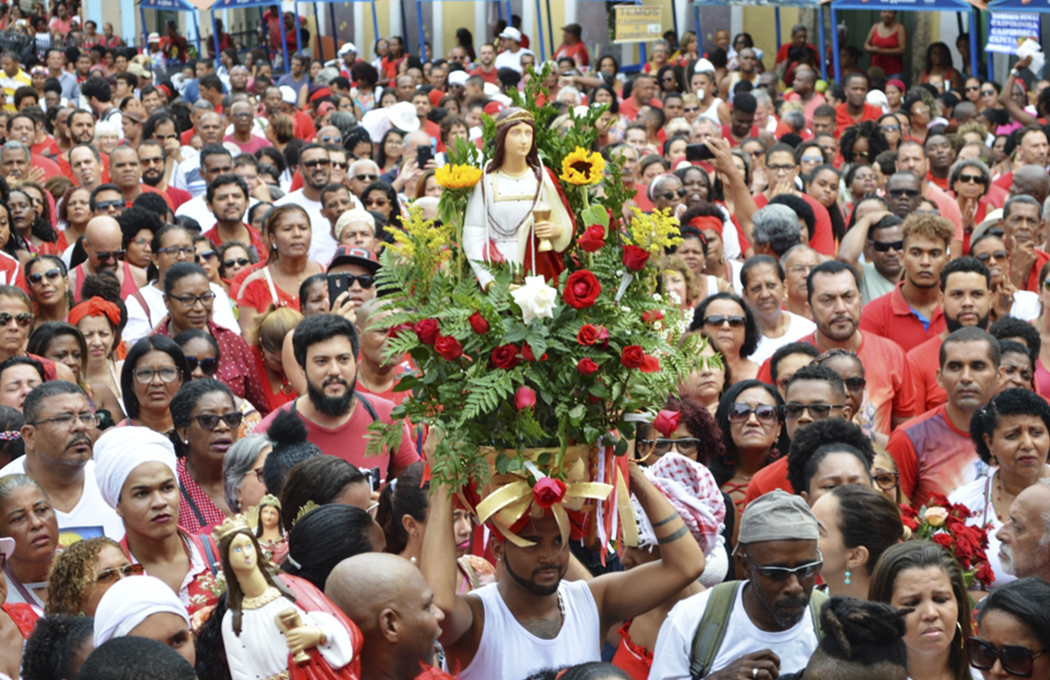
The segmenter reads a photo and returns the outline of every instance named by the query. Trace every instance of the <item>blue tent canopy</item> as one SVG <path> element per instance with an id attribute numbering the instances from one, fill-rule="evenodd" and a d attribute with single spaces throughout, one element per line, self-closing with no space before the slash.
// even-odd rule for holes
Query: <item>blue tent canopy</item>
<path id="1" fill-rule="evenodd" d="M 1050 12 L 1050 0 L 992 0 L 987 7 L 988 11 L 994 11 L 1018 13 L 1026 12 L 1039 13 L 1043 13 Z"/>
<path id="2" fill-rule="evenodd" d="M 146 31 L 145 13 L 146 9 L 166 11 L 179 11 L 192 13 L 196 37 L 197 54 L 201 54 L 200 32 L 197 17 L 198 11 L 208 11 L 210 0 L 200 0 L 196 3 L 186 0 L 139 0 L 140 17 L 143 29 L 146 33 L 143 38 L 143 44 L 148 46 L 148 31 Z"/>

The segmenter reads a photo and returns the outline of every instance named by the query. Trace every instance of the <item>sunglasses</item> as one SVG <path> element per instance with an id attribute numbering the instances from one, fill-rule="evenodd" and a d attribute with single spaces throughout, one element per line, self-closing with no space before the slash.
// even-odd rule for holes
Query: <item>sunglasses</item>
<path id="1" fill-rule="evenodd" d="M 364 205 L 368 206 L 383 207 L 389 205 L 389 201 L 385 199 L 367 199 L 367 198 L 363 200 Z"/>
<path id="2" fill-rule="evenodd" d="M 192 255 L 195 256 L 195 249 L 192 247 L 182 247 L 172 246 L 170 247 L 162 248 L 157 251 L 158 254 L 169 255 L 176 257 L 180 255 L 185 255 L 188 257 Z"/>
<path id="3" fill-rule="evenodd" d="M 794 403 L 788 403 L 783 406 L 785 418 L 794 420 L 800 418 L 804 412 L 808 410 L 812 417 L 816 420 L 827 418 L 833 409 L 844 409 L 842 405 L 817 404 L 807 405 Z"/>
<path id="4" fill-rule="evenodd" d="M 883 132 L 897 132 L 901 129 L 899 125 L 894 126 L 890 125 L 879 126 Z"/>
<path id="5" fill-rule="evenodd" d="M 225 268 L 231 268 L 235 266 L 239 266 L 242 267 L 250 264 L 250 260 L 246 258 L 237 258 L 235 259 L 225 260 L 223 264 Z"/>
<path id="6" fill-rule="evenodd" d="M 144 567 L 140 564 L 128 564 L 121 567 L 115 567 L 102 570 L 95 575 L 93 582 L 97 584 L 106 585 L 114 583 L 120 579 L 144 574 Z"/>
<path id="7" fill-rule="evenodd" d="M 684 112 L 697 112 L 699 111 L 699 107 L 684 107 Z"/>
<path id="8" fill-rule="evenodd" d="M 679 198 L 684 197 L 687 193 L 685 189 L 678 189 L 676 192 L 668 191 L 661 194 L 658 194 L 654 197 L 661 198 L 664 200 L 673 200 L 677 194 Z"/>
<path id="9" fill-rule="evenodd" d="M 312 169 L 318 166 L 331 166 L 331 159 L 314 159 L 316 160 L 305 161 L 301 162 L 304 167 Z"/>
<path id="10" fill-rule="evenodd" d="M 187 362 L 188 368 L 191 373 L 196 370 L 197 366 L 199 365 L 203 373 L 209 376 L 215 375 L 218 369 L 219 363 L 218 359 L 209 357 L 199 359 L 193 356 L 185 356 Z"/>
<path id="11" fill-rule="evenodd" d="M 904 240 L 896 240 L 898 241 L 886 242 L 882 242 L 870 241 L 872 248 L 877 252 L 887 252 L 891 250 L 895 250 L 899 252 L 903 250 Z"/>
<path id="12" fill-rule="evenodd" d="M 53 268 L 42 273 L 36 272 L 28 275 L 27 277 L 30 283 L 37 286 L 42 281 L 45 276 L 48 280 L 53 281 L 57 280 L 61 275 L 59 268 Z"/>
<path id="13" fill-rule="evenodd" d="M 898 188 L 889 190 L 888 193 L 893 197 L 898 198 L 902 197 L 913 198 L 920 196 L 921 190 L 905 189 Z"/>
<path id="14" fill-rule="evenodd" d="M 106 251 L 98 252 L 96 256 L 99 262 L 106 262 L 112 259 L 112 260 L 119 261 L 124 259 L 126 252 L 125 250 L 118 250 L 114 251 Z"/>
<path id="15" fill-rule="evenodd" d="M 727 323 L 730 328 L 737 329 L 742 328 L 746 322 L 746 317 L 742 315 L 733 315 L 729 316 L 713 315 L 703 319 L 704 325 L 714 327 L 720 327 Z"/>
<path id="16" fill-rule="evenodd" d="M 730 422 L 746 422 L 750 417 L 753 414 L 760 423 L 767 424 L 772 424 L 778 422 L 777 413 L 777 407 L 770 405 L 759 405 L 753 408 L 748 404 L 739 402 L 735 402 L 730 405 L 728 417 Z"/>
<path id="17" fill-rule="evenodd" d="M 217 427 L 220 420 L 224 422 L 229 428 L 236 428 L 240 426 L 243 416 L 242 412 L 236 411 L 221 415 L 211 414 L 198 415 L 193 417 L 198 423 L 203 430 L 212 431 Z"/>
<path id="18" fill-rule="evenodd" d="M 133 376 L 138 384 L 147 385 L 153 382 L 155 376 L 159 376 L 161 382 L 170 384 L 176 381 L 180 376 L 180 371 L 175 366 L 170 366 L 157 369 L 153 369 L 144 367 L 133 370 Z"/>
<path id="19" fill-rule="evenodd" d="M 881 489 L 885 491 L 890 491 L 898 486 L 900 476 L 899 472 L 893 472 L 887 471 L 874 474 L 873 479 L 874 483 Z"/>
<path id="20" fill-rule="evenodd" d="M 689 456 L 694 455 L 700 447 L 700 440 L 695 438 L 657 438 L 655 439 L 646 439 L 640 440 L 640 444 L 647 450 L 651 450 L 659 455 L 663 455 L 667 453 L 674 447 L 681 454 Z"/>
<path id="21" fill-rule="evenodd" d="M 7 327 L 13 319 L 16 322 L 18 326 L 24 328 L 29 326 L 33 321 L 33 315 L 29 313 L 21 313 L 17 315 L 12 315 L 6 312 L 0 312 L 0 327 Z"/>
<path id="22" fill-rule="evenodd" d="M 968 86 L 964 89 L 968 92 L 971 91 L 976 91 L 980 90 L 980 86 Z"/>
<path id="23" fill-rule="evenodd" d="M 1006 250 L 998 250 L 990 253 L 982 253 L 975 256 L 980 262 L 985 263 L 992 259 L 1000 260 L 1004 260 L 1009 256 Z"/>
<path id="24" fill-rule="evenodd" d="M 217 256 L 217 251 L 213 250 L 207 250 L 195 255 L 195 262 L 199 263 L 203 259 L 209 260 Z"/>
<path id="25" fill-rule="evenodd" d="M 774 581 L 784 581 L 794 575 L 801 581 L 805 581 L 816 577 L 822 567 L 823 563 L 822 559 L 793 568 L 772 566 L 760 566 L 755 564 L 747 554 L 743 555 L 753 570 L 766 579 Z M 818 549 L 818 557 L 820 557 L 820 553 Z"/>
<path id="26" fill-rule="evenodd" d="M 327 135 L 321 137 L 321 142 L 326 143 L 342 144 L 342 138 L 337 136 L 335 137 Z"/>
<path id="27" fill-rule="evenodd" d="M 375 174 L 365 174 L 363 173 L 354 175 L 354 179 L 362 182 L 367 181 L 371 182 L 377 180 L 379 176 Z"/>
<path id="28" fill-rule="evenodd" d="M 984 176 L 979 175 L 960 175 L 957 180 L 958 182 L 978 184 L 985 184 Z"/>
<path id="29" fill-rule="evenodd" d="M 800 157 L 800 162 L 807 163 L 823 163 L 823 156 L 814 156 L 804 155 Z"/>
<path id="30" fill-rule="evenodd" d="M 332 168 L 338 168 L 342 170 L 346 170 L 349 166 L 349 162 L 338 162 L 332 161 Z"/>
<path id="31" fill-rule="evenodd" d="M 844 379 L 844 384 L 849 391 L 858 392 L 863 390 L 866 386 L 866 379 L 862 377 L 852 377 Z"/>
<path id="32" fill-rule="evenodd" d="M 995 646 L 989 642 L 980 638 L 972 637 L 967 640 L 967 652 L 971 666 L 980 670 L 990 670 L 998 659 L 1004 671 L 1011 675 L 1021 677 L 1032 677 L 1034 659 L 1047 653 L 1048 648 L 1034 654 L 1030 648 L 1018 645 L 1004 645 L 997 650 Z"/>
<path id="33" fill-rule="evenodd" d="M 981 90 L 980 93 L 983 96 L 995 96 L 998 94 L 993 90 Z"/>
<path id="34" fill-rule="evenodd" d="M 108 211 L 111 209 L 116 209 L 126 207 L 126 201 L 122 200 L 114 200 L 110 201 L 100 201 L 95 204 L 95 211 Z"/>
<path id="35" fill-rule="evenodd" d="M 356 281 L 364 289 L 370 289 L 374 284 L 375 280 L 375 276 L 371 275 L 359 275 L 345 274 L 341 274 L 341 276 L 345 277 L 348 283 L 348 288 L 353 286 Z"/>

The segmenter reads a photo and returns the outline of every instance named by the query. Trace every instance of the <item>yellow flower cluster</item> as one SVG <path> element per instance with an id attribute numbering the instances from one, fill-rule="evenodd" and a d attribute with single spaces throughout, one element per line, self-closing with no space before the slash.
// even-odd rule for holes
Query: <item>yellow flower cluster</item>
<path id="1" fill-rule="evenodd" d="M 446 164 L 436 170 L 435 175 L 436 182 L 443 187 L 450 190 L 469 189 L 473 187 L 481 179 L 482 173 L 482 169 L 468 165 L 454 165 Z"/>
<path id="2" fill-rule="evenodd" d="M 633 215 L 628 232 L 625 236 L 625 241 L 639 247 L 647 249 L 655 256 L 659 256 L 668 248 L 681 243 L 679 224 L 678 220 L 672 216 L 670 208 L 646 214 L 636 207 L 632 207 Z"/>
<path id="3" fill-rule="evenodd" d="M 452 226 L 448 225 L 435 226 L 435 220 L 424 220 L 421 208 L 411 205 L 407 208 L 409 215 L 402 220 L 404 230 L 388 228 L 395 242 L 394 247 L 398 253 L 414 266 L 420 272 L 427 272 L 431 273 L 451 257 L 451 252 L 449 248 Z"/>
<path id="4" fill-rule="evenodd" d="M 605 161 L 599 152 L 589 152 L 584 148 L 577 146 L 575 150 L 563 158 L 561 180 L 577 186 L 592 185 L 600 181 L 605 168 Z"/>

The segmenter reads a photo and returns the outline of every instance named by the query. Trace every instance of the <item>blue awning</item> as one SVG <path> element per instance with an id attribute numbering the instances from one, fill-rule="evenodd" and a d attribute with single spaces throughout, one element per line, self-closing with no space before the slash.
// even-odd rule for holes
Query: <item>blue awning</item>
<path id="1" fill-rule="evenodd" d="M 995 12 L 995 11 L 1019 13 L 1022 12 L 1030 12 L 1041 13 L 1050 12 L 1050 0 L 994 0 L 987 5 L 988 11 Z"/>

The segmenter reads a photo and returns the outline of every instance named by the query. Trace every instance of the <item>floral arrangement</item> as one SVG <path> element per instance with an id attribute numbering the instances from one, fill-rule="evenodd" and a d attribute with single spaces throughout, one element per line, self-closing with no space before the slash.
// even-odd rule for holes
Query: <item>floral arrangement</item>
<path id="1" fill-rule="evenodd" d="M 603 109 L 594 109 L 565 129 L 551 130 L 545 126 L 557 110 L 535 103 L 546 100 L 545 71 L 533 74 L 523 96 L 513 91 L 514 105 L 528 110 L 536 119 L 536 142 L 543 164 L 557 173 L 577 224 L 572 243 L 562 256 L 565 269 L 555 281 L 514 270 L 510 264 L 488 264 L 495 280 L 490 289 L 482 292 L 461 247 L 465 206 L 487 160 L 481 150 L 460 140 L 448 152 L 451 163 L 437 171 L 437 180 L 444 188 L 438 211 L 440 221 L 427 221 L 414 209 L 382 255 L 377 284 L 390 304 L 388 357 L 410 354 L 419 371 L 400 380 L 395 390 L 413 392 L 392 415 L 432 427 L 444 434 L 430 459 L 432 477 L 456 487 L 480 488 L 494 475 L 516 474 L 526 480 L 539 509 L 572 495 L 573 484 L 587 479 L 573 480 L 566 452 L 570 447 L 599 447 L 620 457 L 628 451 L 638 419 L 651 420 L 667 395 L 676 392 L 678 380 L 703 365 L 701 337 L 686 333 L 690 320 L 658 293 L 661 274 L 654 261 L 679 241 L 677 220 L 664 213 L 643 214 L 635 210 L 628 225 L 621 217 L 632 192 L 625 186 L 621 167 L 588 150 L 598 134 L 594 124 Z M 373 423 L 369 450 L 374 454 L 397 445 L 403 428 Z M 483 148 L 490 148 L 496 125 L 486 116 Z"/>
<path id="2" fill-rule="evenodd" d="M 994 580 L 994 574 L 985 553 L 988 546 L 988 528 L 967 525 L 966 521 L 971 515 L 970 509 L 961 504 L 951 504 L 943 494 L 933 492 L 924 507 L 917 511 L 906 505 L 901 506 L 902 522 L 916 537 L 929 540 L 943 547 L 955 556 L 962 568 L 967 587 L 971 587 L 975 581 L 986 587 L 990 586 Z"/>

